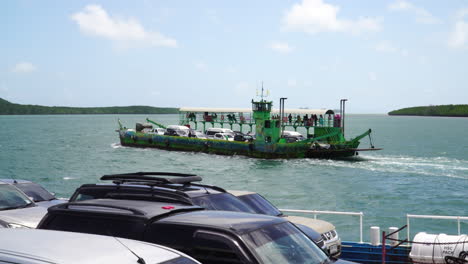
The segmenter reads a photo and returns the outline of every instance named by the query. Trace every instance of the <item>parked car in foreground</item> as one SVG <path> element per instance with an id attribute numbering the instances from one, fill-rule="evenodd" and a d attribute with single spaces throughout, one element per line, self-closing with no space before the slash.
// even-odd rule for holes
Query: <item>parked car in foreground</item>
<path id="1" fill-rule="evenodd" d="M 82 200 L 104 198 L 145 199 L 173 201 L 177 201 L 190 205 L 197 205 L 209 210 L 218 210 L 265 214 L 275 216 L 284 216 L 278 209 L 261 196 L 257 195 L 241 196 L 245 201 L 242 200 L 220 187 L 216 186 L 200 184 L 195 182 L 203 180 L 200 176 L 189 174 L 161 172 L 138 172 L 134 173 L 104 175 L 100 180 L 105 180 L 112 181 L 112 183 L 100 184 L 85 184 L 78 188 L 71 197 L 70 201 L 78 201 Z M 323 244 L 325 240 L 330 242 L 325 244 L 326 251 L 332 253 L 331 256 L 339 256 L 341 249 L 341 241 L 338 236 L 334 226 L 330 223 L 322 220 L 318 220 L 310 218 L 289 216 L 288 220 L 296 224 L 300 224 L 299 227 L 307 226 L 317 231 L 320 235 L 311 235 L 314 233 L 306 229 L 305 231 L 320 247 L 324 247 Z M 330 234 L 334 234 L 332 238 L 327 237 Z M 237 195 L 241 192 L 232 192 Z"/>
<path id="2" fill-rule="evenodd" d="M 84 201 L 61 204 L 50 208 L 48 213 L 41 222 L 38 228 L 43 229 L 69 231 L 98 234 L 134 239 L 164 245 L 185 253 L 205 264 L 240 263 L 248 264 L 253 263 L 260 264 L 287 263 L 291 264 L 318 263 L 316 264 L 334 262 L 301 231 L 291 223 L 283 218 L 264 215 L 222 211 L 207 211 L 200 207 L 176 203 L 134 200 L 94 199 Z M 350 263 L 339 260 L 335 263 Z"/>
<path id="3" fill-rule="evenodd" d="M 173 249 L 157 245 L 123 238 L 66 232 L 62 232 L 46 230 L 18 230 L 0 229 L 0 263 L 35 264 L 65 263 L 70 264 L 122 263 L 135 264 L 141 263 L 154 264 L 200 264 L 199 262 L 188 256 Z"/>
<path id="4" fill-rule="evenodd" d="M 66 202 L 66 200 L 56 198 L 54 194 L 51 193 L 42 186 L 36 183 L 29 181 L 25 180 L 7 179 L 0 179 L 0 181 L 14 186 L 21 190 L 24 193 L 31 199 L 35 202 L 36 205 L 42 206 L 46 208 L 57 204 Z"/>
<path id="5" fill-rule="evenodd" d="M 48 212 L 45 207 L 38 206 L 24 193 L 14 186 L 0 181 L 0 227 L 7 228 L 35 228 L 44 215 Z"/>
<path id="6" fill-rule="evenodd" d="M 247 204 L 257 213 L 283 217 L 295 224 L 302 226 L 306 226 L 321 234 L 326 250 L 331 256 L 338 257 L 341 253 L 341 240 L 334 225 L 326 221 L 322 220 L 298 216 L 289 216 L 285 215 L 277 208 L 266 199 L 258 193 L 247 191 L 237 191 L 229 190 L 228 192 L 234 195 Z"/>

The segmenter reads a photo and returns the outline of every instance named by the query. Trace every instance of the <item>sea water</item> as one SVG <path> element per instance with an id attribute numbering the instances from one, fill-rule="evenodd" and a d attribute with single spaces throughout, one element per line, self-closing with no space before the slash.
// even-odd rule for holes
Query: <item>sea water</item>
<path id="1" fill-rule="evenodd" d="M 162 171 L 201 174 L 204 183 L 218 185 L 230 190 L 248 190 L 258 192 L 282 209 L 328 210 L 363 213 L 364 241 L 369 241 L 369 226 L 379 226 L 383 231 L 391 226 L 399 227 L 406 224 L 406 214 L 468 216 L 468 118 L 422 117 L 403 117 L 380 115 L 347 115 L 345 126 L 347 139 L 356 136 L 371 128 L 374 146 L 384 150 L 372 152 L 361 152 L 358 157 L 348 160 L 305 159 L 275 160 L 256 159 L 240 156 L 222 156 L 196 153 L 121 147 L 116 130 L 118 117 L 128 127 L 134 127 L 136 122 L 142 122 L 148 117 L 164 124 L 177 124 L 178 115 L 45 115 L 41 116 L 0 116 L 2 135 L 0 139 L 0 178 L 26 179 L 40 183 L 59 197 L 69 197 L 77 187 L 85 183 L 96 183 L 103 174 L 145 171 Z M 324 219 L 333 223 L 344 240 L 353 241 L 359 240 L 359 218 L 354 216 L 318 215 L 318 219 Z M 457 234 L 457 221 L 411 219 L 411 236 L 418 232 Z M 461 222 L 461 233 L 468 233 L 468 221 Z M 360 147 L 367 149 L 370 145 L 369 138 L 364 138 Z"/>

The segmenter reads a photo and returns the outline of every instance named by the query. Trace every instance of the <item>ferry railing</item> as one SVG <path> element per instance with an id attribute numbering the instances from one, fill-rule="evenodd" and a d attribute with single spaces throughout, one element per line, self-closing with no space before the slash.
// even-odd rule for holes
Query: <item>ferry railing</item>
<path id="1" fill-rule="evenodd" d="M 323 214 L 332 215 L 342 215 L 355 216 L 359 216 L 360 226 L 360 236 L 359 243 L 363 243 L 363 216 L 364 216 L 363 212 L 350 212 L 330 211 L 310 210 L 289 209 L 278 209 L 283 212 L 300 213 L 308 214 L 313 214 L 315 220 L 316 218 L 317 220 L 317 215 Z"/>
<path id="2" fill-rule="evenodd" d="M 459 235 L 461 235 L 461 221 L 468 221 L 468 217 L 462 216 L 447 216 L 427 215 L 419 215 L 407 214 L 407 236 L 409 239 L 410 235 L 410 220 L 411 218 L 418 219 L 433 219 L 452 220 L 457 220 L 458 234 Z"/>

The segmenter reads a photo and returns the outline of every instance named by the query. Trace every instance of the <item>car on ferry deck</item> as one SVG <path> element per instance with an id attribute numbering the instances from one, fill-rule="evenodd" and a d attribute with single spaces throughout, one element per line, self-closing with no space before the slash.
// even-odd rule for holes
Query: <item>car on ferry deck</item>
<path id="1" fill-rule="evenodd" d="M 175 136 L 187 137 L 189 136 L 190 128 L 189 128 L 185 126 L 174 125 L 170 125 L 166 128 L 166 132 L 164 132 L 164 135 Z"/>
<path id="2" fill-rule="evenodd" d="M 214 138 L 215 134 L 218 133 L 226 133 L 231 134 L 234 138 L 234 133 L 231 129 L 223 128 L 210 128 L 206 129 L 205 133 L 208 139 L 209 138 Z"/>
<path id="3" fill-rule="evenodd" d="M 234 136 L 232 134 L 228 133 L 216 133 L 215 135 L 214 133 L 213 139 L 224 140 L 230 141 L 234 141 Z"/>
<path id="4" fill-rule="evenodd" d="M 242 191 L 228 190 L 228 192 L 239 198 L 239 199 L 253 208 L 256 213 L 282 217 L 297 225 L 301 228 L 302 225 L 312 229 L 317 232 L 320 233 L 324 243 L 325 249 L 332 257 L 339 257 L 341 253 L 341 239 L 338 234 L 334 225 L 326 221 L 322 220 L 298 216 L 289 216 L 285 215 L 265 198 L 261 195 L 257 193 L 248 191 Z"/>
<path id="5" fill-rule="evenodd" d="M 166 131 L 166 129 L 162 128 L 155 128 L 151 129 L 147 130 L 148 131 L 143 130 L 144 133 L 151 134 L 164 135 L 164 134 Z"/>
<path id="6" fill-rule="evenodd" d="M 120 199 L 124 198 L 129 199 L 147 199 L 173 201 L 177 201 L 192 205 L 197 205 L 209 210 L 217 210 L 232 211 L 254 213 L 260 213 L 275 216 L 283 216 L 281 212 L 264 198 L 260 200 L 269 211 L 262 212 L 220 187 L 211 185 L 199 184 L 195 182 L 203 180 L 200 176 L 189 174 L 161 172 L 138 172 L 132 173 L 106 175 L 102 176 L 100 180 L 111 181 L 113 183 L 85 184 L 78 188 L 70 198 L 70 202 L 92 199 L 109 198 Z M 318 227 L 319 237 L 311 232 L 305 231 L 313 241 L 321 246 L 324 240 L 323 236 L 329 232 L 334 232 L 336 238 L 333 244 L 337 244 L 335 253 L 335 246 L 325 249 L 332 252 L 332 256 L 338 256 L 340 253 L 340 241 L 334 226 L 330 223 L 325 221 L 306 218 L 307 223 L 297 222 L 313 229 Z M 247 196 L 247 198 L 252 197 L 256 196 Z M 288 220 L 292 219 L 291 215 Z"/>
<path id="7" fill-rule="evenodd" d="M 0 263 L 31 264 L 48 264 L 52 263 L 81 264 L 109 263 L 134 264 L 142 263 L 155 264 L 199 264 L 201 263 L 188 256 L 171 248 L 139 241 L 116 237 L 46 230 L 30 230 L 26 229 L 18 230 L 0 229 Z"/>
<path id="8" fill-rule="evenodd" d="M 301 141 L 306 139 L 303 135 L 296 131 L 283 131 L 282 133 L 282 137 L 288 139 L 286 140 L 290 143 L 298 141 Z"/>
<path id="9" fill-rule="evenodd" d="M 198 131 L 191 129 L 189 133 L 189 137 L 197 138 L 202 139 L 207 139 L 206 135 L 203 132 L 199 131 Z"/>
<path id="10" fill-rule="evenodd" d="M 32 200 L 34 201 L 36 205 L 48 208 L 49 207 L 57 204 L 66 202 L 68 200 L 60 198 L 60 199 L 56 198 L 54 194 L 45 189 L 44 187 L 39 184 L 30 181 L 18 179 L 19 180 L 13 179 L 0 179 L 0 181 L 14 186 L 21 190 L 24 193 Z"/>
<path id="11" fill-rule="evenodd" d="M 200 207 L 178 203 L 119 199 L 94 199 L 62 204 L 50 208 L 48 213 L 39 224 L 40 229 L 56 230 L 106 235 L 139 240 L 163 245 L 181 251 L 205 264 L 221 264 L 225 263 L 260 264 L 288 263 L 293 264 L 316 263 L 351 263 L 346 261 L 331 259 L 309 238 L 295 226 L 284 218 L 258 214 L 252 214 L 240 212 L 214 211 L 205 210 Z"/>
<path id="12" fill-rule="evenodd" d="M 47 208 L 37 205 L 25 194 L 13 185 L 0 181 L 0 227 L 7 228 L 36 228 L 38 223 L 47 212 Z"/>

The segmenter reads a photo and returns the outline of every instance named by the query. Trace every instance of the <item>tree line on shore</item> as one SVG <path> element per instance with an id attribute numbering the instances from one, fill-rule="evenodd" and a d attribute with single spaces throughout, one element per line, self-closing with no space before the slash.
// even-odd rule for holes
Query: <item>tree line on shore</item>
<path id="1" fill-rule="evenodd" d="M 72 114 L 174 114 L 178 113 L 178 108 L 167 108 L 144 106 L 128 106 L 122 107 L 118 106 L 110 107 L 72 107 L 52 106 L 28 105 L 16 104 L 0 98 L 0 115 L 49 115 Z"/>
<path id="2" fill-rule="evenodd" d="M 392 111 L 387 114 L 391 115 L 399 115 L 422 116 L 439 116 L 462 117 L 468 117 L 468 104 L 461 105 L 438 105 L 424 106 L 405 108 L 397 110 Z"/>

